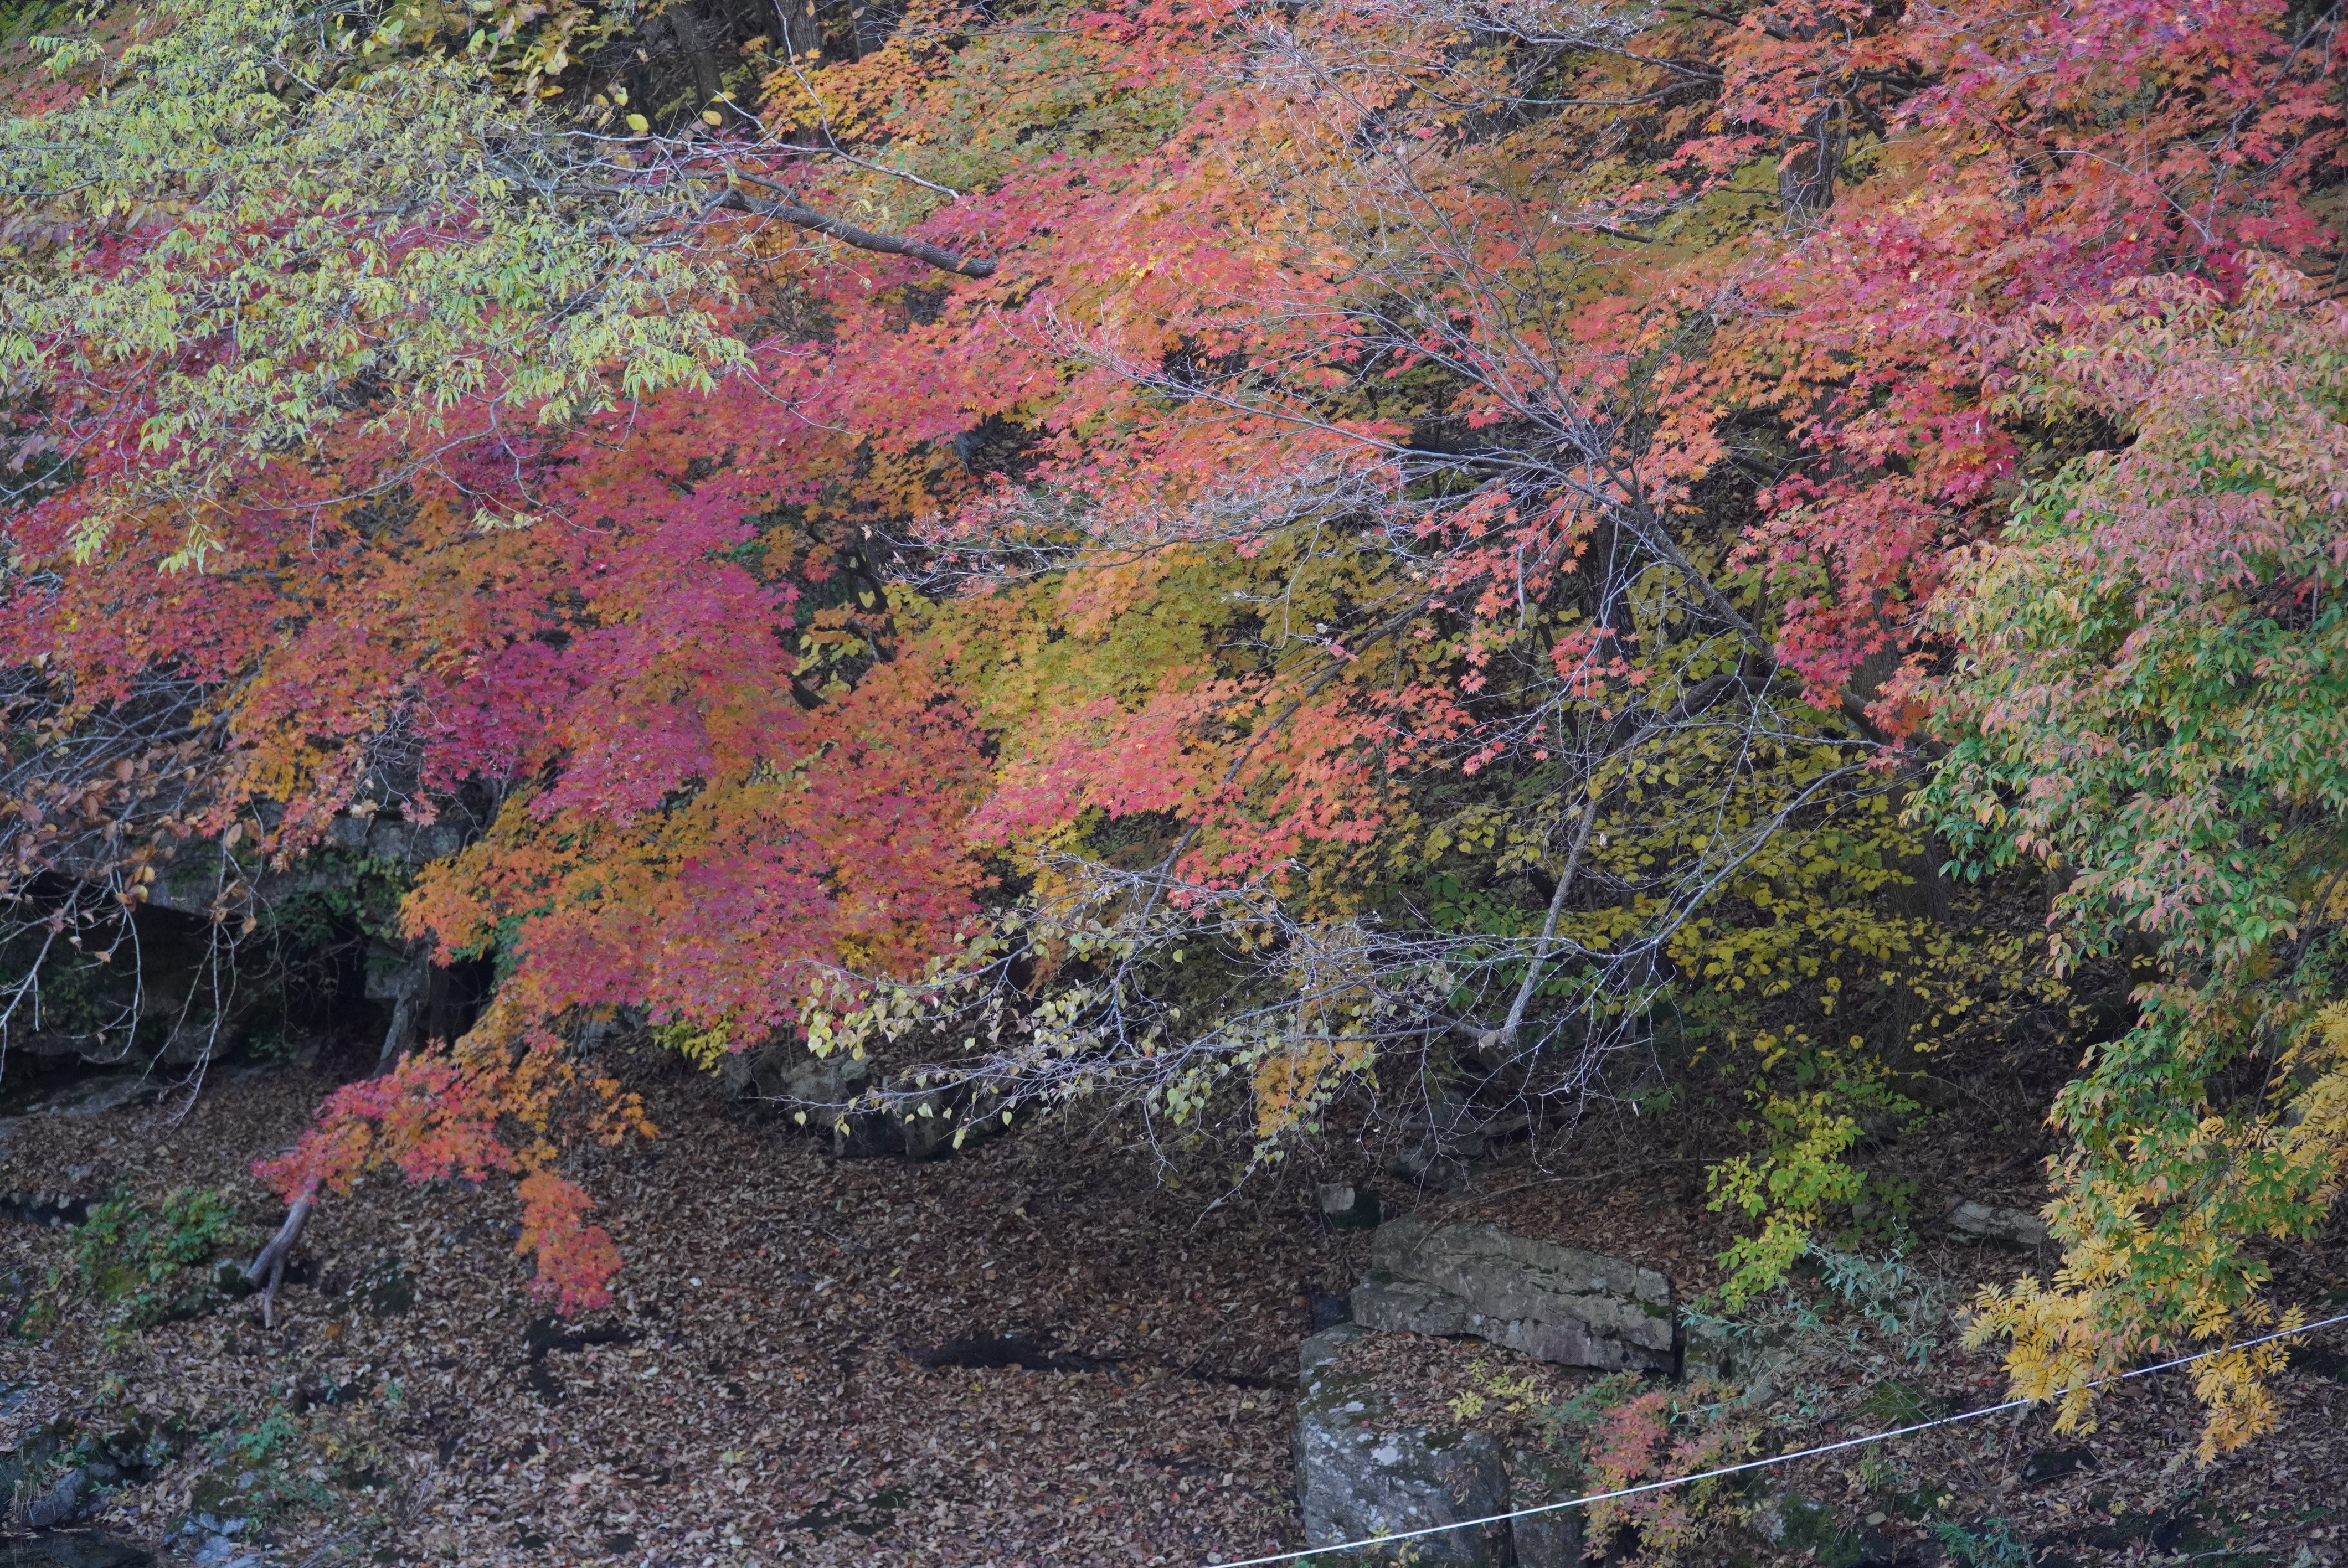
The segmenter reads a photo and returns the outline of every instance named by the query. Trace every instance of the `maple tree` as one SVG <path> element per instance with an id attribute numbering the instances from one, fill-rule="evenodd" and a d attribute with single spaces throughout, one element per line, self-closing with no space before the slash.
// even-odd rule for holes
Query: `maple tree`
<path id="1" fill-rule="evenodd" d="M 2271 785 L 2299 812 L 2253 868 L 2176 836 L 2205 795 L 2121 810 L 2087 776 L 2116 702 L 2242 702 L 2193 686 L 2185 652 L 2125 667 L 2138 694 L 2040 668 L 2108 654 L 2116 616 L 2216 643 L 2264 616 L 2276 669 L 2323 669 L 2335 403 L 2324 313 L 2285 276 L 2337 251 L 2338 18 L 2253 0 L 2171 15 L 2118 0 L 2021 6 L 1151 4 L 989 12 L 913 5 L 883 31 L 783 10 L 219 6 L 195 1 L 91 22 L 9 121 L 8 395 L 6 887 L 33 952 L 103 947 L 157 879 L 208 845 L 216 927 L 237 930 L 258 886 L 355 811 L 473 819 L 471 842 L 419 873 L 404 920 L 442 953 L 498 956 L 499 998 L 465 1043 L 348 1091 L 274 1182 L 298 1204 L 378 1163 L 427 1173 L 517 1173 L 543 1275 L 566 1303 L 593 1300 L 613 1266 L 542 1126 L 556 1078 L 625 1131 L 619 1101 L 564 1076 L 557 1030 L 627 1009 L 706 1064 L 780 1035 L 883 1060 L 872 1088 L 815 1113 L 1010 1117 L 1031 1101 L 1121 1095 L 1170 1137 L 1220 1118 L 1266 1161 L 1351 1095 L 1395 1118 L 1567 1127 L 1591 1100 L 1720 1084 L 1751 1112 L 1714 1191 L 1754 1226 L 1727 1259 L 1732 1300 L 1770 1284 L 1871 1186 L 1855 1152 L 1866 1124 L 1912 1114 L 1924 1067 L 2076 999 L 2072 978 L 2130 919 L 2165 943 L 2145 1022 L 2065 1094 L 2066 1288 L 1992 1307 L 2026 1388 L 2052 1393 L 2140 1346 L 2259 1320 L 2246 1235 L 2315 1223 L 2336 1181 L 2325 968 L 2301 950 L 2325 918 L 2320 681 L 2218 790 L 2233 814 Z M 2187 1229 L 2120 1242 L 2145 1194 L 2098 1163 L 2120 1146 L 2230 1154 Z M 1999 870 L 2049 851 L 2075 868 L 2053 951 L 1939 862 Z M 2308 1082 L 2299 1122 L 2201 1105 L 2179 1075 L 2278 1051 Z M 2236 597 L 2135 583 L 2186 515 Z M 2258 451 L 2232 494 L 2295 498 L 2198 507 L 2190 452 Z M 2260 1423 L 2253 1368 L 2211 1392 L 2219 1442 Z M 2229 342 L 2278 353 L 2289 394 L 2227 380 Z M 2286 1029 L 2236 1016 L 2279 962 L 2295 975 Z"/>

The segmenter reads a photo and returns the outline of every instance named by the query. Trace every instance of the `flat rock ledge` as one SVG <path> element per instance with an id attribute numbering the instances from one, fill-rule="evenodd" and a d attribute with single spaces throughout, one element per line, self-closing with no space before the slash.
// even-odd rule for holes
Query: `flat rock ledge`
<path id="1" fill-rule="evenodd" d="M 1350 1296 L 1353 1319 L 1363 1327 L 1453 1337 L 1475 1337 L 1557 1364 L 1609 1370 L 1677 1369 L 1675 1311 L 1671 1284 L 1661 1273 L 1619 1260 L 1505 1232 L 1488 1225 L 1437 1225 L 1406 1217 L 1380 1225 L 1372 1237 L 1372 1272 Z"/>
<path id="2" fill-rule="evenodd" d="M 1401 1218 L 1378 1225 L 1371 1236 L 1371 1271 L 1349 1296 L 1352 1319 L 1303 1341 L 1295 1460 L 1306 1547 L 1318 1549 L 1425 1529 L 1437 1532 L 1365 1552 L 1366 1558 L 1483 1568 L 1570 1568 L 1581 1562 L 1585 1522 L 1581 1509 L 1561 1509 L 1483 1526 L 1470 1522 L 1573 1499 L 1581 1491 L 1578 1471 L 1552 1453 L 1506 1450 L 1488 1431 L 1400 1423 L 1393 1399 L 1364 1375 L 1339 1369 L 1338 1356 L 1348 1342 L 1378 1330 L 1477 1337 L 1552 1363 L 1606 1371 L 1679 1372 L 1683 1360 L 1713 1375 L 1730 1371 L 1732 1347 L 1696 1331 L 1682 1336 L 1673 1288 L 1663 1274 L 1634 1264 L 1478 1225 Z"/>
<path id="3" fill-rule="evenodd" d="M 1581 1522 L 1578 1509 L 1491 1524 L 1468 1522 L 1573 1495 L 1573 1475 L 1550 1456 L 1504 1452 L 1489 1433 L 1463 1430 L 1393 1428 L 1391 1399 L 1364 1378 L 1341 1372 L 1334 1364 L 1345 1343 L 1372 1330 L 1350 1322 L 1313 1336 L 1301 1346 L 1301 1387 L 1295 1459 L 1306 1547 L 1318 1548 L 1433 1528 L 1439 1532 L 1363 1551 L 1365 1560 L 1451 1565 L 1456 1568 L 1570 1568 L 1581 1559 Z"/>

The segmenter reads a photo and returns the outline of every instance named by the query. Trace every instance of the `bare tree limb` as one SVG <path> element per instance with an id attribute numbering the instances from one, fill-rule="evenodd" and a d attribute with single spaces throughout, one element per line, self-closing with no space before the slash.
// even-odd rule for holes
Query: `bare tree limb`
<path id="1" fill-rule="evenodd" d="M 1601 801 L 1594 792 L 1586 803 L 1565 863 L 1550 901 L 1539 942 L 1498 1035 L 1501 1044 L 1514 1044 L 1551 949 L 1561 912 L 1595 823 Z"/>
<path id="2" fill-rule="evenodd" d="M 998 268 L 993 260 L 961 256 L 919 240 L 865 230 L 788 200 L 756 200 L 739 190 L 729 188 L 715 200 L 716 208 L 747 212 L 774 219 L 822 234 L 853 247 L 880 253 L 909 256 L 938 270 L 974 279 L 990 277 Z"/>
<path id="3" fill-rule="evenodd" d="M 314 1205 L 314 1199 L 305 1195 L 292 1204 L 279 1230 L 259 1253 L 243 1276 L 249 1284 L 263 1285 L 262 1302 L 264 1327 L 273 1327 L 273 1307 L 275 1295 L 283 1280 L 287 1256 L 300 1237 Z"/>

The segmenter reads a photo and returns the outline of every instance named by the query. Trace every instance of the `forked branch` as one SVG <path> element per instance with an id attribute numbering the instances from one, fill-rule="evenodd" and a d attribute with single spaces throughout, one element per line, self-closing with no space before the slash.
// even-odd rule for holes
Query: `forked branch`
<path id="1" fill-rule="evenodd" d="M 286 1260 L 300 1237 L 314 1205 L 313 1198 L 305 1196 L 292 1203 L 281 1228 L 263 1247 L 245 1273 L 247 1284 L 262 1286 L 262 1304 L 264 1327 L 273 1327 L 273 1308 L 275 1296 L 283 1276 Z"/>

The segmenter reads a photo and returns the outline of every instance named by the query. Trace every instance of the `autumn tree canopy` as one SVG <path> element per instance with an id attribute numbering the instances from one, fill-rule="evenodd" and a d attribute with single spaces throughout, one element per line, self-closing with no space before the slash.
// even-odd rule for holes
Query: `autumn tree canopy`
<path id="1" fill-rule="evenodd" d="M 123 0 L 18 15 L 0 145 L 7 473 L 0 568 L 7 735 L 0 839 L 16 972 L 0 1028 L 32 1028 L 45 977 L 120 948 L 158 877 L 201 872 L 222 944 L 252 927 L 255 890 L 358 815 L 468 825 L 405 894 L 407 935 L 499 966 L 495 1001 L 467 1038 L 345 1091 L 271 1179 L 299 1202 L 388 1162 L 417 1174 L 514 1173 L 548 1288 L 592 1303 L 620 1263 L 563 1168 L 565 1140 L 646 1130 L 580 1041 L 588 1020 L 639 1019 L 705 1066 L 781 1039 L 874 1060 L 873 1086 L 818 1117 L 909 1109 L 991 1126 L 1079 1097 L 1273 1162 L 1334 1114 L 1511 1116 L 1560 1138 L 1589 1106 L 1725 1087 L 1746 1109 L 1712 1193 L 1750 1223 L 1728 1263 L 1732 1306 L 1873 1199 L 1861 1137 L 1916 1115 L 1931 1065 L 2040 1030 L 2081 1061 L 2054 1105 L 2059 1280 L 1981 1305 L 2032 1394 L 2275 1319 L 2259 1246 L 2324 1223 L 2348 1160 L 2343 609 L 2342 45 L 2337 8 L 2250 0 L 2178 6 L 1335 0 L 829 7 Z M 2205 1376 L 2216 1445 L 2262 1430 L 2264 1362 Z"/>

